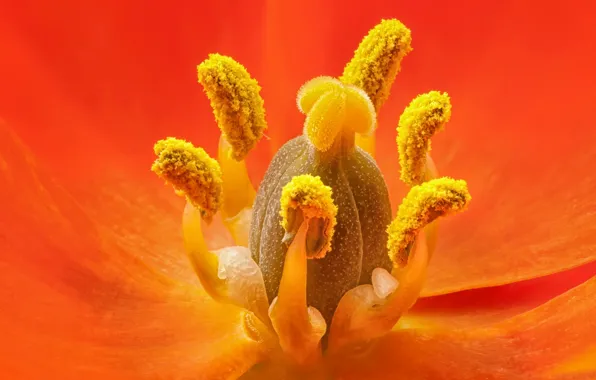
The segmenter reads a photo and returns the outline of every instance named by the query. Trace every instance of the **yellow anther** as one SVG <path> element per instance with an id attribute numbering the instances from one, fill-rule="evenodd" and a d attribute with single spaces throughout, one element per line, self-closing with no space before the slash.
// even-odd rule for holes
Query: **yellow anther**
<path id="1" fill-rule="evenodd" d="M 231 153 L 233 158 L 239 161 L 244 159 L 249 152 L 261 138 L 266 127 L 264 103 L 260 95 L 260 87 L 255 79 L 251 78 L 246 69 L 239 63 L 229 57 L 216 54 L 210 54 L 208 59 L 198 66 L 198 80 L 203 87 L 211 103 L 216 120 L 219 127 L 233 149 Z"/>
<path id="2" fill-rule="evenodd" d="M 330 90 L 319 97 L 308 113 L 305 123 L 305 131 L 306 135 L 310 141 L 318 150 L 323 152 L 329 150 L 342 127 L 346 119 L 346 94 L 343 88 L 339 88 Z"/>
<path id="3" fill-rule="evenodd" d="M 308 138 L 319 151 L 327 151 L 332 145 L 339 132 L 344 129 L 363 134 L 370 134 L 376 128 L 376 113 L 373 105 L 365 92 L 355 86 L 342 84 L 339 80 L 331 77 L 317 77 L 304 84 L 299 91 L 297 97 L 298 108 L 308 116 L 305 122 L 305 131 Z"/>
<path id="4" fill-rule="evenodd" d="M 340 80 L 344 83 L 354 85 L 364 90 L 370 98 L 377 112 L 389 96 L 390 89 L 400 68 L 401 61 L 411 50 L 411 31 L 399 21 L 394 19 L 384 20 L 372 29 L 364 38 L 357 49 L 353 58 L 347 65 Z"/>
<path id="5" fill-rule="evenodd" d="M 218 162 L 213 159 L 201 148 L 194 147 L 191 143 L 175 138 L 168 138 L 158 141 L 154 146 L 154 151 L 157 157 L 151 168 L 158 176 L 172 185 L 178 195 L 185 196 L 192 205 L 200 209 L 204 220 L 210 221 L 212 217 L 219 209 L 222 203 L 222 175 Z"/>
<path id="6" fill-rule="evenodd" d="M 432 221 L 440 217 L 465 210 L 471 199 L 466 182 L 462 180 L 457 180 L 447 177 L 441 177 L 412 187 L 400 206 L 396 217 L 387 229 L 388 237 L 388 253 L 395 265 L 404 266 L 407 262 L 409 246 L 414 242 L 419 231 Z"/>
<path id="7" fill-rule="evenodd" d="M 451 117 L 451 108 L 450 99 L 447 93 L 441 93 L 437 91 L 431 91 L 415 98 L 404 111 L 399 120 L 397 141 L 401 171 L 401 180 L 411 186 L 422 183 L 425 179 L 427 153 L 430 151 L 430 139 L 437 131 L 441 130 Z"/>
<path id="8" fill-rule="evenodd" d="M 320 178 L 306 174 L 295 177 L 287 184 L 282 189 L 280 214 L 282 218 L 282 226 L 287 231 L 301 227 L 296 225 L 296 212 L 300 212 L 305 222 L 312 223 L 317 227 L 322 227 L 321 231 L 311 231 L 316 235 L 323 233 L 318 239 L 325 244 L 317 250 L 318 255 L 315 257 L 323 257 L 331 248 L 331 242 L 336 224 L 337 207 L 334 203 L 332 197 L 332 189 L 328 186 L 324 185 Z"/>

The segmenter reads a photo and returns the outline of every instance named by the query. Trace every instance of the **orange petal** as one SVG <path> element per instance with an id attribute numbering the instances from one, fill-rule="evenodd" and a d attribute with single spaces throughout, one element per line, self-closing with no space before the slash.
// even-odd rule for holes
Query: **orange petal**
<path id="1" fill-rule="evenodd" d="M 150 206 L 135 211 L 140 231 L 127 229 L 126 222 L 102 218 L 110 212 L 126 214 L 126 208 L 134 209 L 132 204 L 141 200 L 132 192 L 125 195 L 131 198 L 106 198 L 101 204 L 104 214 L 82 207 L 81 202 L 49 175 L 21 140 L 4 124 L 0 123 L 0 199 L 2 212 L 0 220 L 0 317 L 0 366 L 5 377 L 13 379 L 51 378 L 74 379 L 106 379 L 186 378 L 191 374 L 200 378 L 228 374 L 240 374 L 252 365 L 261 355 L 260 347 L 244 333 L 238 309 L 221 306 L 208 299 L 193 277 L 188 277 L 172 261 L 173 251 L 159 263 L 161 271 L 157 270 L 155 246 L 151 248 L 152 240 L 169 239 L 168 234 L 176 235 L 175 231 L 164 227 L 162 235 L 144 234 L 143 227 L 159 219 Z M 179 245 L 173 245 L 169 250 L 176 251 Z"/>
<path id="2" fill-rule="evenodd" d="M 593 317 L 596 312 L 596 300 L 593 296 L 596 291 L 596 276 L 558 297 L 530 311 L 498 323 L 486 326 L 462 328 L 429 324 L 425 321 L 406 317 L 394 332 L 367 351 L 349 358 L 341 358 L 336 367 L 343 379 L 361 379 L 365 378 L 384 379 L 407 378 L 452 380 L 500 379 L 507 380 L 537 378 L 567 379 L 596 377 L 596 366 L 592 350 L 596 341 L 596 322 Z"/>
<path id="3" fill-rule="evenodd" d="M 476 289 L 419 299 L 412 309 L 408 313 L 408 317 L 412 316 L 419 320 L 424 320 L 429 323 L 461 328 L 494 324 L 533 309 L 587 281 L 596 274 L 596 261 L 581 267 L 543 277 L 500 286 Z"/>
<path id="4" fill-rule="evenodd" d="M 258 80 L 263 76 L 260 39 L 263 10 L 259 1 L 236 4 L 232 7 L 220 2 L 186 2 L 175 7 L 135 0 L 124 3 L 114 0 L 97 3 L 67 0 L 51 5 L 35 0 L 26 0 L 20 4 L 0 4 L 0 44 L 6 57 L 0 66 L 0 78 L 6 91 L 0 92 L 0 115 L 16 128 L 38 157 L 78 168 L 83 166 L 83 160 L 72 162 L 71 157 L 91 156 L 89 150 L 98 157 L 116 153 L 125 164 L 131 163 L 141 173 L 153 159 L 150 147 L 159 139 L 169 136 L 184 138 L 204 147 L 212 156 L 216 155 L 219 132 L 208 100 L 196 80 L 196 65 L 213 52 L 231 55 L 245 66 Z M 260 150 L 251 159 L 260 159 Z"/>

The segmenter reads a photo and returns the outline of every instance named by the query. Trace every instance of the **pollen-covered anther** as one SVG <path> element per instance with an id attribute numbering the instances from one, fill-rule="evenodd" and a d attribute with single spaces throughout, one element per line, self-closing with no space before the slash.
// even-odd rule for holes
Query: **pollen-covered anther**
<path id="1" fill-rule="evenodd" d="M 306 236 L 306 249 L 308 258 L 323 258 L 330 249 L 336 223 L 337 207 L 333 201 L 331 188 L 323 184 L 320 178 L 309 175 L 301 175 L 295 177 L 282 189 L 280 214 L 282 218 L 282 226 L 286 231 L 286 236 L 293 238 L 302 223 L 307 223 L 308 230 Z"/>
<path id="2" fill-rule="evenodd" d="M 390 258 L 396 266 L 402 267 L 406 265 L 411 247 L 414 242 L 419 231 L 437 218 L 465 210 L 471 199 L 465 180 L 457 180 L 447 177 L 441 177 L 412 187 L 400 206 L 396 217 L 387 229 L 388 237 L 387 247 Z"/>
<path id="3" fill-rule="evenodd" d="M 390 89 L 399 71 L 402 59 L 412 50 L 411 43 L 411 31 L 399 21 L 395 19 L 383 20 L 371 30 L 363 39 L 355 52 L 353 59 L 347 64 L 340 79 L 344 83 L 354 85 L 364 90 L 370 98 L 377 112 L 389 96 Z"/>
<path id="4" fill-rule="evenodd" d="M 335 78 L 322 76 L 313 79 L 304 84 L 298 92 L 297 103 L 299 110 L 307 116 L 305 123 L 305 134 L 313 145 L 320 151 L 324 152 L 330 149 L 338 135 L 341 131 L 345 131 L 366 134 L 372 133 L 376 127 L 376 114 L 373 104 L 364 91 L 355 86 L 343 84 Z"/>
<path id="5" fill-rule="evenodd" d="M 208 59 L 201 63 L 198 67 L 198 81 L 203 87 L 210 101 L 218 125 L 227 140 L 232 147 L 231 155 L 237 161 L 243 160 L 249 152 L 253 148 L 263 135 L 263 131 L 268 127 L 265 118 L 264 102 L 260 94 L 261 89 L 256 80 L 252 78 L 243 65 L 229 57 L 217 54 L 210 54 Z"/>
<path id="6" fill-rule="evenodd" d="M 431 91 L 417 97 L 406 107 L 399 120 L 397 141 L 401 171 L 401 180 L 411 186 L 424 182 L 427 169 L 427 154 L 430 150 L 430 139 L 436 132 L 441 130 L 451 117 L 451 106 L 448 94 L 435 91 Z"/>
<path id="7" fill-rule="evenodd" d="M 187 141 L 170 137 L 159 141 L 154 146 L 154 151 L 157 157 L 151 168 L 158 176 L 172 185 L 178 195 L 185 196 L 191 204 L 201 210 L 202 218 L 209 222 L 213 216 L 220 208 L 222 204 L 222 174 L 218 163 L 201 148 L 195 147 Z"/>

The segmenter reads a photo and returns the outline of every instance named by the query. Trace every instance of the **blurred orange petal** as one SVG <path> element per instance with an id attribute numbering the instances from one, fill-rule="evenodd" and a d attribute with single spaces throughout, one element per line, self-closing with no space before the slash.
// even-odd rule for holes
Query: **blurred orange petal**
<path id="1" fill-rule="evenodd" d="M 434 321 L 431 323 L 449 327 L 468 328 L 474 326 L 484 326 L 497 323 L 522 313 L 529 311 L 570 290 L 595 276 L 596 270 L 596 261 L 577 268 L 543 277 L 513 283 L 494 287 L 474 289 L 419 299 L 412 309 L 408 310 L 408 317 L 413 317 L 419 320 Z"/>
<path id="2" fill-rule="evenodd" d="M 480 327 L 461 327 L 437 324 L 428 319 L 404 318 L 393 333 L 382 340 L 362 357 L 356 356 L 344 359 L 337 365 L 343 379 L 357 379 L 368 378 L 381 379 L 414 378 L 419 379 L 466 380 L 562 379 L 593 378 L 596 374 L 596 362 L 593 351 L 596 340 L 596 322 L 593 317 L 596 312 L 596 299 L 592 296 L 596 290 L 596 276 L 558 297 L 530 311 L 498 323 Z"/>
<path id="3" fill-rule="evenodd" d="M 150 243 L 177 232 L 167 226 L 161 230 L 164 236 L 149 233 L 147 226 L 159 219 L 152 207 L 137 208 L 134 190 L 118 197 L 104 198 L 100 205 L 103 209 L 134 216 L 138 222 L 137 230 L 126 229 L 127 223 L 112 224 L 80 203 L 48 173 L 12 130 L 0 123 L 0 196 L 2 200 L 2 217 L 0 223 L 0 332 L 3 337 L 0 347 L 0 361 L 4 376 L 11 379 L 54 378 L 72 379 L 89 378 L 139 379 L 176 378 L 180 379 L 209 378 L 243 372 L 258 359 L 260 352 L 255 343 L 243 334 L 238 310 L 216 304 L 199 288 L 191 270 L 181 271 L 182 264 L 169 261 L 175 254 L 163 255 L 160 263 L 150 259 L 164 253 Z M 184 257 L 177 244 L 169 248 Z"/>

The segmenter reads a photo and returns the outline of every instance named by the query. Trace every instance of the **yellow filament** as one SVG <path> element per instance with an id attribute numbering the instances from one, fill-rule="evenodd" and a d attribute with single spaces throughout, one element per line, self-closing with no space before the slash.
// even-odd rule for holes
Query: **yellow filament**
<path id="1" fill-rule="evenodd" d="M 296 237 L 290 245 L 285 257 L 284 267 L 277 298 L 272 303 L 269 314 L 274 328 L 278 335 L 281 348 L 299 364 L 303 364 L 319 359 L 321 354 L 319 342 L 326 331 L 326 323 L 318 310 L 312 307 L 307 307 L 306 285 L 307 277 L 307 261 L 305 244 L 307 232 L 307 224 L 302 224 L 298 231 Z"/>
<path id="2" fill-rule="evenodd" d="M 154 146 L 154 151 L 157 157 L 151 168 L 158 176 L 173 186 L 177 194 L 185 196 L 192 205 L 200 209 L 205 220 L 209 222 L 222 205 L 222 176 L 219 164 L 213 159 L 201 148 L 194 147 L 191 143 L 175 138 L 168 138 L 158 141 Z"/>
<path id="3" fill-rule="evenodd" d="M 380 21 L 364 38 L 355 52 L 353 59 L 347 64 L 340 79 L 344 83 L 354 85 L 364 90 L 371 100 L 377 112 L 389 96 L 390 89 L 400 68 L 401 61 L 411 50 L 411 31 L 399 21 L 394 19 Z"/>
<path id="4" fill-rule="evenodd" d="M 448 94 L 435 91 L 431 91 L 415 98 L 404 111 L 399 120 L 397 141 L 401 171 L 401 180 L 411 186 L 422 183 L 427 177 L 427 155 L 430 150 L 430 139 L 437 131 L 441 130 L 451 117 L 451 106 Z"/>
<path id="5" fill-rule="evenodd" d="M 222 170 L 223 186 L 223 205 L 222 210 L 224 214 L 224 218 L 232 218 L 245 208 L 250 208 L 254 201 L 256 194 L 249 177 L 245 162 L 234 160 L 231 155 L 232 147 L 222 134 L 219 141 L 218 160 Z"/>
<path id="6" fill-rule="evenodd" d="M 334 203 L 332 197 L 332 189 L 324 184 L 318 176 L 315 177 L 307 174 L 293 177 L 291 181 L 283 187 L 281 198 L 281 207 L 280 214 L 282 218 L 282 226 L 287 232 L 289 229 L 289 209 L 300 209 L 306 222 L 313 218 L 321 218 L 327 222 L 325 226 L 324 234 L 326 238 L 326 245 L 321 249 L 323 257 L 331 248 L 331 243 L 336 223 L 337 207 Z"/>
<path id="7" fill-rule="evenodd" d="M 232 147 L 231 156 L 236 160 L 243 160 L 260 139 L 267 126 L 265 118 L 264 102 L 260 95 L 260 87 L 255 79 L 251 78 L 246 69 L 239 63 L 229 57 L 216 54 L 210 54 L 208 59 L 198 66 L 198 81 L 203 87 L 210 101 L 218 125 L 227 140 Z"/>
<path id="8" fill-rule="evenodd" d="M 214 299 L 220 301 L 227 301 L 227 288 L 225 282 L 218 277 L 218 259 L 216 255 L 208 250 L 202 231 L 201 220 L 201 212 L 188 201 L 183 214 L 183 236 L 185 249 L 192 266 L 198 277 L 204 290 Z"/>
<path id="9" fill-rule="evenodd" d="M 231 217 L 227 217 L 223 218 L 223 222 L 225 226 L 230 233 L 230 234 L 236 246 L 248 247 L 249 241 L 250 226 L 252 215 L 252 208 L 244 208 L 239 212 L 235 215 Z"/>
<path id="10" fill-rule="evenodd" d="M 397 280 L 399 284 L 396 291 L 388 296 L 387 312 L 397 317 L 401 316 L 405 312 L 412 307 L 418 298 L 426 280 L 426 275 L 430 257 L 427 244 L 428 239 L 423 231 L 417 235 L 412 252 L 404 268 L 395 268 L 392 274 Z"/>
<path id="11" fill-rule="evenodd" d="M 389 226 L 387 230 L 388 234 L 388 241 L 387 245 L 389 256 L 396 266 L 404 266 L 408 259 L 408 249 L 415 239 L 420 230 L 439 217 L 462 211 L 466 208 L 471 199 L 466 182 L 462 180 L 456 180 L 446 177 L 429 181 L 413 187 L 404 199 L 398 210 L 397 216 Z"/>

